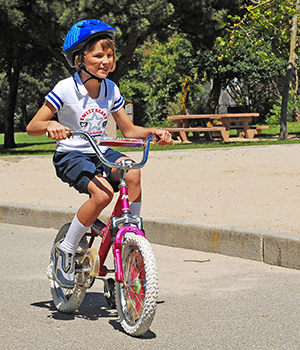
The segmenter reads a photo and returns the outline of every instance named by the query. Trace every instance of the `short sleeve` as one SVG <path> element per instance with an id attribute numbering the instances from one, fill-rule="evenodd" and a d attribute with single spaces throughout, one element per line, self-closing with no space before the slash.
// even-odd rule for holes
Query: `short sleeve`
<path id="1" fill-rule="evenodd" d="M 114 83 L 114 102 L 112 107 L 111 112 L 116 112 L 121 109 L 124 105 L 125 102 L 123 97 L 121 96 L 119 88 Z"/>
<path id="2" fill-rule="evenodd" d="M 63 93 L 62 82 L 59 82 L 53 89 L 53 90 L 48 93 L 45 98 L 46 100 L 47 101 L 51 103 L 56 109 L 56 111 L 58 111 L 62 108 L 64 104 L 63 99 Z"/>

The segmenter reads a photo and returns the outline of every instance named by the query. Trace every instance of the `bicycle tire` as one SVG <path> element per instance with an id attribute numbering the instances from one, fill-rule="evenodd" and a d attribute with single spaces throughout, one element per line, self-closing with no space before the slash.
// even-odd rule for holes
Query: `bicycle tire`
<path id="1" fill-rule="evenodd" d="M 80 286 L 77 284 L 76 283 L 73 289 L 62 288 L 54 279 L 53 274 L 53 261 L 52 254 L 50 254 L 50 263 L 48 267 L 47 272 L 49 278 L 50 284 L 50 289 L 54 304 L 57 310 L 63 313 L 72 313 L 78 309 L 82 302 L 85 296 L 86 288 Z M 71 223 L 67 223 L 61 228 L 55 238 L 54 243 L 55 244 L 64 238 L 69 228 L 70 224 Z M 83 237 L 80 242 L 78 250 L 88 249 L 88 244 L 86 238 L 87 237 Z M 81 273 L 75 275 L 75 282 L 78 283 L 79 280 L 85 277 Z"/>
<path id="2" fill-rule="evenodd" d="M 134 235 L 125 239 L 122 248 L 122 259 L 125 287 L 122 282 L 116 283 L 116 302 L 120 323 L 125 332 L 133 336 L 140 336 L 146 332 L 150 327 L 155 315 L 158 295 L 158 277 L 156 261 L 152 248 L 150 244 L 145 237 Z"/>

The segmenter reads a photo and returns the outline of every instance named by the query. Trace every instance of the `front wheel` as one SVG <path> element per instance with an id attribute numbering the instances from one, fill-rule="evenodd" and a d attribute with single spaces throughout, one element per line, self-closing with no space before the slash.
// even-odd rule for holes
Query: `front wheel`
<path id="1" fill-rule="evenodd" d="M 61 287 L 55 280 L 53 276 L 53 258 L 51 253 L 50 262 L 47 271 L 48 276 L 50 283 L 50 288 L 53 299 L 55 306 L 60 312 L 67 313 L 72 313 L 78 309 L 82 302 L 85 296 L 86 288 L 82 287 L 82 280 L 85 279 L 84 273 L 75 274 L 75 281 L 76 283 L 73 289 L 69 289 Z M 70 223 L 63 226 L 59 231 L 54 241 L 54 245 L 62 239 L 63 239 L 69 229 Z M 83 237 L 80 242 L 79 246 L 79 250 L 83 250 L 88 248 L 88 245 L 86 237 Z"/>
<path id="2" fill-rule="evenodd" d="M 145 333 L 149 328 L 153 320 L 155 314 L 158 295 L 158 277 L 156 261 L 151 245 L 145 237 L 134 235 L 128 237 L 123 244 L 122 251 L 122 260 L 125 286 L 122 282 L 116 284 L 116 303 L 120 322 L 125 332 L 131 335 L 139 336 Z"/>

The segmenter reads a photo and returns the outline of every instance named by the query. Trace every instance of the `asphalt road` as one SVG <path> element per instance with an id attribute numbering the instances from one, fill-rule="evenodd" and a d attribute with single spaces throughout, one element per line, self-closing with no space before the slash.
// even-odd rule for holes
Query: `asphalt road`
<path id="1" fill-rule="evenodd" d="M 103 294 L 103 282 L 97 281 L 87 293 L 83 303 L 77 312 L 71 315 L 61 314 L 54 308 L 45 272 L 48 262 L 50 250 L 56 231 L 52 229 L 46 229 L 0 224 L 1 261 L 0 312 L 0 349 L 175 349 L 299 349 L 300 279 L 300 271 L 268 265 L 258 262 L 197 251 L 153 245 L 158 264 L 160 292 L 157 312 L 150 330 L 141 338 L 134 338 L 125 334 L 119 325 L 116 312 L 109 309 Z"/>

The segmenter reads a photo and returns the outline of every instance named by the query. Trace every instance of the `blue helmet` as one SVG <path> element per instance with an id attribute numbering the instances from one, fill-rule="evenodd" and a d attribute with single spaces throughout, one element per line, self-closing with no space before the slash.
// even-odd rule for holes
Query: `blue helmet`
<path id="1" fill-rule="evenodd" d="M 112 27 L 105 23 L 99 20 L 93 19 L 89 19 L 80 21 L 72 26 L 65 38 L 63 49 L 67 60 L 71 67 L 75 66 L 74 60 L 76 52 L 82 49 L 86 43 L 94 37 L 106 38 L 110 39 L 114 41 L 115 34 L 116 32 L 116 28 Z"/>

